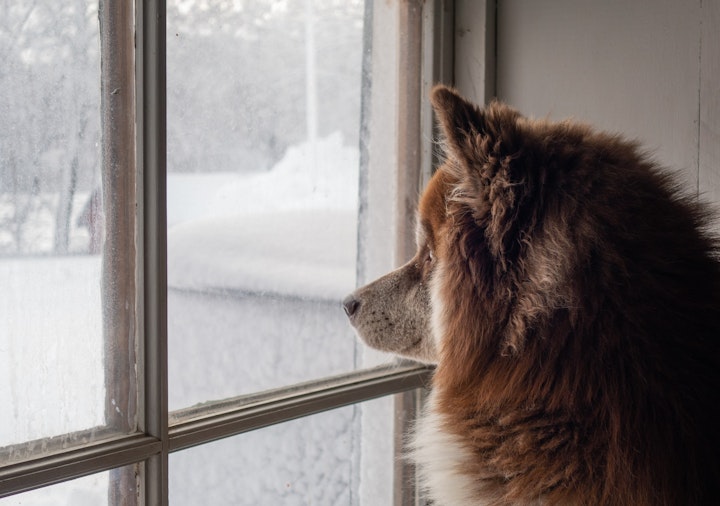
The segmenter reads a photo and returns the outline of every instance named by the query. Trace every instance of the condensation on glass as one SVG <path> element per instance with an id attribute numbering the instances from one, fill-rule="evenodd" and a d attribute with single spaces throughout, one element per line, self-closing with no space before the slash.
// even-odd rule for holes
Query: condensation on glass
<path id="1" fill-rule="evenodd" d="M 359 143 L 364 12 L 363 1 L 279 1 L 263 0 L 214 3 L 169 1 L 167 6 L 168 128 L 168 260 L 169 402 L 171 410 L 210 400 L 245 394 L 351 370 L 358 366 L 358 348 L 339 301 L 356 286 Z"/>
<path id="2" fill-rule="evenodd" d="M 105 472 L 95 474 L 11 496 L 0 499 L 0 506 L 41 506 L 62 505 L 85 506 L 114 506 L 122 504 L 135 504 L 137 487 L 120 487 L 121 481 L 127 476 L 131 476 L 136 480 L 140 473 L 141 464 L 109 470 Z M 125 490 L 122 495 L 110 495 L 107 490 Z"/>
<path id="3" fill-rule="evenodd" d="M 375 426 L 362 415 L 364 408 L 386 409 L 392 402 L 392 397 L 379 399 L 318 414 L 171 454 L 169 462 L 170 478 L 169 500 L 172 505 L 179 506 L 206 504 L 224 506 L 268 504 L 297 505 L 315 504 L 322 505 L 373 505 L 392 504 L 392 487 L 382 485 L 387 481 L 383 479 L 393 467 L 395 454 L 372 455 L 362 451 L 370 438 L 373 444 L 393 445 L 393 435 L 382 423 Z"/>
<path id="4" fill-rule="evenodd" d="M 101 9 L 101 27 L 98 2 L 72 1 L 3 2 L 0 24 L 0 118 L 0 259 L 0 406 L 0 461 L 6 463 L 93 441 L 110 434 L 133 432 L 136 416 L 134 280 L 135 178 L 134 129 L 134 72 L 131 45 L 133 31 L 125 25 L 104 22 L 110 14 L 132 25 L 132 7 Z M 123 54 L 121 61 L 101 65 L 101 51 L 105 60 Z"/>

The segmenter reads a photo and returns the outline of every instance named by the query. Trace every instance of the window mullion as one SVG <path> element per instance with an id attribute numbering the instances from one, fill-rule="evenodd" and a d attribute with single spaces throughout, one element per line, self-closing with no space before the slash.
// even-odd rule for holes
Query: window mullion
<path id="1" fill-rule="evenodd" d="M 429 383 L 432 369 L 412 362 L 405 362 L 355 372 L 252 396 L 243 396 L 205 405 L 200 408 L 189 408 L 172 414 L 180 419 L 170 429 L 170 451 L 175 451 L 279 423 L 391 394 L 421 388 Z"/>
<path id="2" fill-rule="evenodd" d="M 144 414 L 141 418 L 144 432 L 160 440 L 161 451 L 147 460 L 145 468 L 144 500 L 147 505 L 168 505 L 168 418 L 167 389 L 167 293 L 166 244 L 166 95 L 166 9 L 164 0 L 136 0 L 136 59 L 138 149 L 137 154 L 142 186 L 140 207 L 142 216 L 139 252 L 142 267 L 139 273 L 142 289 L 141 327 L 143 331 L 140 368 Z"/>
<path id="3" fill-rule="evenodd" d="M 428 98 L 431 87 L 438 82 L 452 83 L 452 58 L 455 0 L 434 0 L 429 2 L 406 2 L 400 9 L 400 37 L 398 97 L 398 165 L 403 169 L 398 172 L 397 197 L 398 205 L 395 219 L 398 224 L 398 231 L 396 239 L 396 258 L 401 264 L 410 259 L 415 251 L 414 218 L 412 214 L 417 206 L 418 196 L 429 179 L 437 161 L 433 155 L 432 143 L 433 133 L 433 120 Z M 395 395 L 395 445 L 397 454 L 405 454 L 407 435 L 412 429 L 422 407 L 424 391 L 414 390 Z M 424 503 L 417 485 L 415 468 L 408 459 L 397 459 L 395 469 L 395 506 L 411 506 Z"/>
<path id="4" fill-rule="evenodd" d="M 105 239 L 102 252 L 102 282 L 105 397 L 105 416 L 107 426 L 118 433 L 126 435 L 135 431 L 138 418 L 136 362 L 137 338 L 137 287 L 135 246 L 137 239 L 137 217 L 134 204 L 137 197 L 136 135 L 134 70 L 133 3 L 100 0 L 98 4 L 100 25 L 101 75 L 102 198 L 105 221 Z M 134 472 L 126 467 L 115 467 L 110 470 L 111 476 L 108 492 L 108 503 L 115 504 L 136 496 L 137 481 Z"/>
<path id="5" fill-rule="evenodd" d="M 399 68 L 398 89 L 398 165 L 401 169 L 397 172 L 397 205 L 395 219 L 397 230 L 395 241 L 395 258 L 398 264 L 403 264 L 414 256 L 415 238 L 413 213 L 416 208 L 421 177 L 421 102 L 422 79 L 421 72 L 423 67 L 421 42 L 423 38 L 423 2 L 419 1 L 401 3 L 399 10 L 399 43 L 398 64 Z M 405 443 L 407 431 L 414 422 L 416 413 L 419 408 L 416 392 L 406 392 L 395 396 L 394 406 L 395 416 L 395 451 L 398 456 L 405 454 Z M 414 465 L 406 459 L 397 458 L 395 463 L 394 476 L 394 506 L 410 506 L 416 504 L 418 499 Z"/>
<path id="6" fill-rule="evenodd" d="M 481 104 L 490 101 L 496 94 L 496 2 L 488 0 L 455 0 L 455 21 L 456 19 L 454 46 L 453 85 L 467 98 Z M 467 63 L 473 61 L 472 65 Z"/>
<path id="7" fill-rule="evenodd" d="M 160 451 L 160 442 L 154 438 L 137 434 L 110 439 L 73 450 L 67 450 L 28 461 L 0 468 L 0 497 L 23 492 L 104 471 L 111 470 L 146 459 Z"/>
<path id="8" fill-rule="evenodd" d="M 133 84 L 132 7 L 124 3 L 102 1 L 100 5 L 101 67 L 102 155 L 103 202 L 106 227 L 106 233 L 102 262 L 102 284 L 106 403 L 105 414 L 108 426 L 120 433 L 133 431 L 136 411 L 135 378 L 130 377 L 134 362 L 135 307 L 134 300 L 136 288 L 134 248 L 136 235 L 134 200 L 136 189 L 135 152 L 135 119 L 133 114 L 135 99 Z"/>

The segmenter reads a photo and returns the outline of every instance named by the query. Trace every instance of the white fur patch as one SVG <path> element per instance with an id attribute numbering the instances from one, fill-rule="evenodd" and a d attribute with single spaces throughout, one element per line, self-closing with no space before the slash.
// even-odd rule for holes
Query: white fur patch
<path id="1" fill-rule="evenodd" d="M 431 337 L 433 339 L 438 361 L 441 351 L 441 336 L 445 335 L 445 305 L 441 293 L 441 287 L 443 283 L 444 273 L 444 269 L 442 263 L 436 260 L 435 269 L 430 280 L 428 289 L 429 289 L 431 305 L 431 319 L 430 323 Z"/>
<path id="2" fill-rule="evenodd" d="M 459 465 L 471 459 L 472 455 L 455 436 L 446 432 L 443 427 L 442 419 L 435 409 L 435 393 L 431 392 L 428 398 L 422 415 L 417 422 L 411 446 L 412 450 L 411 457 L 417 465 L 420 483 L 434 506 L 483 506 L 483 503 L 478 503 L 478 493 L 471 478 L 459 471 Z M 442 347 L 441 339 L 445 332 L 446 307 L 441 296 L 444 274 L 443 264 L 439 262 L 436 266 L 429 284 L 432 311 L 431 316 L 431 330 L 436 349 L 439 354 Z"/>
<path id="3" fill-rule="evenodd" d="M 423 415 L 418 421 L 413 439 L 411 456 L 416 463 L 418 468 L 420 482 L 426 490 L 429 499 L 433 501 L 433 506 L 483 506 L 486 502 L 479 502 L 477 486 L 469 476 L 459 471 L 459 465 L 472 459 L 472 455 L 461 443 L 456 436 L 448 433 L 443 429 L 442 418 L 435 412 L 435 393 L 430 393 Z"/>

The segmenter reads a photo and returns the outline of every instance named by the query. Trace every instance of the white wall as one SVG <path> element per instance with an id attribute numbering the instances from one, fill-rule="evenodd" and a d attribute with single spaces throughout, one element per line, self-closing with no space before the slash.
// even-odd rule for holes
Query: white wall
<path id="1" fill-rule="evenodd" d="M 496 72 L 495 91 L 498 97 L 530 115 L 559 119 L 571 116 L 640 140 L 662 164 L 681 170 L 684 179 L 692 189 L 698 189 L 705 199 L 720 202 L 720 69 L 719 9 L 717 0 L 613 0 L 598 2 L 591 0 L 500 0 L 497 4 Z"/>

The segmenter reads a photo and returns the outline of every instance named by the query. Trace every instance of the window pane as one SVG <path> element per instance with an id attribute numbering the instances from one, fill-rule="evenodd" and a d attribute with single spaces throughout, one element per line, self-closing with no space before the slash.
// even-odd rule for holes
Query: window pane
<path id="1" fill-rule="evenodd" d="M 88 476 L 4 498 L 0 498 L 0 506 L 57 506 L 66 505 L 71 506 L 132 505 L 136 504 L 137 487 L 135 481 L 138 466 L 127 466 L 120 468 Z"/>
<path id="2" fill-rule="evenodd" d="M 361 505 L 370 506 L 392 504 L 392 471 L 395 460 L 391 422 L 392 397 L 388 397 L 307 417 L 171 454 L 169 463 L 170 477 L 170 503 L 176 506 L 204 504 L 236 506 L 275 505 Z"/>
<path id="3" fill-rule="evenodd" d="M 299 2 L 252 0 L 228 2 L 184 2 L 168 1 L 168 230 L 169 396 L 171 409 L 355 369 L 357 352 L 354 337 L 339 303 L 355 286 L 362 47 L 364 7 L 362 1 L 310 0 Z"/>
<path id="4" fill-rule="evenodd" d="M 5 377 L 0 383 L 0 403 L 9 408 L 3 411 L 10 416 L 0 417 L 0 446 L 46 437 L 101 425 L 104 421 L 104 387 L 100 293 L 100 261 L 97 255 L 57 256 L 43 257 L 0 258 L 0 277 L 3 288 L 0 292 L 0 317 L 2 321 L 3 350 L 0 354 L 0 370 Z"/>
<path id="5" fill-rule="evenodd" d="M 0 461 L 15 460 L 76 442 L 89 442 L 109 426 L 126 431 L 134 418 L 134 378 L 129 378 L 134 366 L 127 363 L 134 347 L 134 333 L 123 331 L 123 340 L 115 340 L 116 326 L 108 324 L 108 315 L 116 313 L 133 322 L 133 295 L 129 292 L 118 309 L 115 294 L 103 280 L 134 278 L 134 268 L 120 273 L 110 260 L 135 253 L 127 247 L 102 255 L 106 237 L 119 234 L 113 217 L 102 219 L 108 208 L 129 210 L 135 194 L 104 177 L 101 141 L 107 147 L 114 141 L 112 136 L 102 136 L 100 41 L 97 1 L 77 0 L 58 2 L 49 0 L 32 2 L 0 1 L 0 55 L 3 61 L 0 76 L 0 203 L 0 404 L 4 407 L 0 423 Z M 124 166 L 124 173 L 133 174 L 135 165 Z M 122 370 L 116 367 L 119 356 L 126 365 Z M 118 27 L 132 37 L 131 27 Z M 115 418 L 124 418 L 126 423 L 116 423 Z"/>

